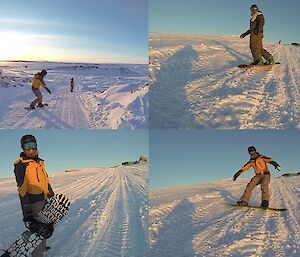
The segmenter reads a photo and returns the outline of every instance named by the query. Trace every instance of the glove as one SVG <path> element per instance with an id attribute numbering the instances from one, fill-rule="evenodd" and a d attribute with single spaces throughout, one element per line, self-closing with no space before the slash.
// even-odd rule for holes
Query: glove
<path id="1" fill-rule="evenodd" d="M 29 222 L 26 225 L 26 226 L 31 232 L 36 233 L 41 236 L 45 238 L 43 239 L 47 239 L 51 237 L 54 231 L 54 228 L 53 223 L 48 224 L 44 223 L 42 223 L 34 219 L 33 221 Z"/>
<path id="2" fill-rule="evenodd" d="M 233 181 L 237 181 L 236 180 L 241 173 L 241 170 L 239 170 L 235 175 L 234 173 L 233 180 Z"/>
<path id="3" fill-rule="evenodd" d="M 242 39 L 247 35 L 244 33 L 242 33 L 240 36 L 241 40 Z"/>
<path id="4" fill-rule="evenodd" d="M 281 167 L 279 165 L 274 168 L 277 169 L 279 171 L 281 171 Z"/>
<path id="5" fill-rule="evenodd" d="M 28 215 L 30 216 L 23 217 L 23 222 L 26 222 L 24 223 L 28 222 L 32 222 L 34 219 L 33 215 Z"/>
<path id="6" fill-rule="evenodd" d="M 49 92 L 47 93 L 51 94 L 51 90 L 50 92 L 49 88 L 45 87 L 45 89 Z"/>

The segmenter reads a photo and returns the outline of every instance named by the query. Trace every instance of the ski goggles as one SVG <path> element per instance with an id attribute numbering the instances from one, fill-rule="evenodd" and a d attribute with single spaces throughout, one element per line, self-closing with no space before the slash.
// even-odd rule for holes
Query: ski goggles
<path id="1" fill-rule="evenodd" d="M 36 149 L 37 149 L 37 143 L 35 142 L 26 142 L 28 143 L 24 143 L 22 147 L 24 150 L 30 150 L 31 148 Z"/>

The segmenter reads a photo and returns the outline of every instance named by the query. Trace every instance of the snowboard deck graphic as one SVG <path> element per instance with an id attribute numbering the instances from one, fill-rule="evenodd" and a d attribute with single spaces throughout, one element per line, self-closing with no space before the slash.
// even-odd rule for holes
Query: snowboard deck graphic
<path id="1" fill-rule="evenodd" d="M 242 208 L 246 208 L 260 210 L 272 211 L 279 212 L 283 212 L 288 210 L 285 208 L 273 208 L 269 207 L 267 208 L 263 208 L 259 206 L 248 206 L 250 205 L 246 206 L 239 205 L 235 204 L 227 203 L 225 204 L 233 207 Z"/>
<path id="2" fill-rule="evenodd" d="M 40 222 L 45 223 L 53 223 L 54 228 L 63 217 L 67 214 L 69 210 L 70 202 L 67 197 L 61 194 L 57 194 L 52 197 L 46 200 L 46 204 L 42 211 L 38 215 L 36 219 Z M 8 249 L 2 256 L 17 257 L 24 257 L 30 256 L 33 251 L 37 248 L 44 238 L 36 233 L 26 230 L 22 234 Z"/>
<path id="3" fill-rule="evenodd" d="M 41 109 L 47 106 L 50 106 L 46 103 L 42 104 L 45 106 L 41 107 L 36 107 L 35 109 L 31 109 L 29 105 L 29 107 L 25 107 L 26 110 L 32 110 Z"/>
<path id="4" fill-rule="evenodd" d="M 270 68 L 273 66 L 278 65 L 281 63 L 277 62 L 273 64 L 270 64 L 259 65 L 243 64 L 239 64 L 238 67 L 241 68 L 261 69 Z"/>

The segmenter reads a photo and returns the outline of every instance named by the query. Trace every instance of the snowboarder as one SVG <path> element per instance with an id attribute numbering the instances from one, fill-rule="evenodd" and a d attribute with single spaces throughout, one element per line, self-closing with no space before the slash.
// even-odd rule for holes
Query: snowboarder
<path id="1" fill-rule="evenodd" d="M 47 90 L 50 95 L 51 93 L 51 92 L 47 86 L 45 85 L 44 80 L 43 80 L 47 73 L 47 71 L 46 70 L 42 70 L 41 72 L 34 75 L 32 81 L 32 90 L 34 94 L 37 98 L 30 104 L 30 108 L 34 110 L 37 103 L 39 108 L 44 106 L 42 103 L 42 95 L 40 91 L 40 87 L 42 86 L 43 87 Z"/>
<path id="2" fill-rule="evenodd" d="M 20 155 L 19 159 L 14 164 L 14 171 L 18 189 L 19 196 L 20 198 L 23 216 L 23 221 L 25 222 L 25 226 L 29 229 L 28 233 L 36 232 L 36 228 L 40 223 L 35 220 L 39 212 L 44 208 L 46 199 L 55 195 L 49 182 L 48 176 L 46 172 L 43 160 L 39 158 L 39 154 L 37 148 L 37 141 L 33 135 L 24 135 L 21 139 L 21 146 L 23 150 Z M 32 257 L 42 257 L 45 250 L 47 250 L 45 238 L 42 242 L 32 253 Z"/>
<path id="3" fill-rule="evenodd" d="M 240 38 L 243 38 L 250 34 L 250 47 L 254 62 L 250 64 L 255 65 L 274 64 L 275 62 L 273 57 L 267 50 L 263 48 L 263 36 L 264 38 L 263 29 L 265 21 L 263 13 L 260 11 L 257 5 L 252 5 L 250 8 L 251 13 L 250 22 L 250 29 L 244 33 L 240 34 Z M 263 62 L 265 58 L 266 62 Z"/>
<path id="4" fill-rule="evenodd" d="M 248 147 L 248 152 L 250 156 L 250 160 L 234 175 L 233 180 L 234 182 L 241 174 L 241 173 L 245 172 L 252 167 L 256 174 L 251 180 L 248 184 L 245 190 L 243 195 L 237 203 L 239 205 L 247 206 L 249 202 L 252 192 L 255 186 L 261 184 L 262 197 L 261 208 L 268 208 L 270 196 L 269 193 L 270 173 L 268 169 L 267 164 L 268 163 L 272 164 L 275 168 L 280 171 L 280 165 L 274 161 L 270 158 L 263 155 L 259 154 L 254 146 Z"/>
<path id="5" fill-rule="evenodd" d="M 73 92 L 74 86 L 74 79 L 72 77 L 70 83 L 71 88 L 71 92 Z"/>

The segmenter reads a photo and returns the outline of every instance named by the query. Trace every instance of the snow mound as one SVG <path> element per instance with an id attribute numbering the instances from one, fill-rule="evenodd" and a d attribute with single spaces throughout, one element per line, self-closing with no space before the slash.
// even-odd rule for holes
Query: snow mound
<path id="1" fill-rule="evenodd" d="M 144 128 L 148 126 L 148 82 L 148 76 L 147 65 L 121 64 L 76 64 L 37 62 L 0 62 L 0 128 L 116 128 Z M 27 111 L 25 109 L 35 98 L 31 90 L 31 81 L 33 74 L 45 69 L 49 72 L 45 78 L 45 82 L 52 92 L 51 96 L 42 88 L 43 101 L 49 104 L 47 108 Z M 73 76 L 75 85 L 73 94 L 70 91 L 70 80 Z"/>
<path id="2" fill-rule="evenodd" d="M 271 194 L 270 207 L 287 208 L 286 212 L 280 213 L 270 212 L 259 209 L 235 208 L 224 203 L 234 203 L 242 194 L 247 182 L 242 180 L 234 182 L 229 180 L 200 185 L 153 191 L 150 195 L 149 239 L 150 243 L 150 256 L 172 257 L 195 256 L 219 257 L 228 256 L 261 256 L 265 257 L 280 256 L 296 257 L 300 255 L 300 178 L 287 178 L 281 177 L 272 179 L 270 184 Z M 261 193 L 259 187 L 254 190 L 250 205 L 260 205 Z"/>
<path id="3" fill-rule="evenodd" d="M 236 66 L 240 64 L 253 62 L 249 48 L 249 37 L 243 40 L 236 36 L 207 36 L 166 34 L 150 33 L 149 69 L 150 79 L 150 127 L 155 128 L 222 128 L 239 129 L 262 128 L 300 128 L 300 109 L 299 98 L 300 72 L 299 68 L 300 58 L 300 47 L 288 45 L 274 45 L 266 43 L 265 46 L 281 64 L 270 68 L 257 70 L 251 69 L 241 69 Z"/>

